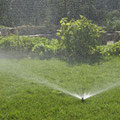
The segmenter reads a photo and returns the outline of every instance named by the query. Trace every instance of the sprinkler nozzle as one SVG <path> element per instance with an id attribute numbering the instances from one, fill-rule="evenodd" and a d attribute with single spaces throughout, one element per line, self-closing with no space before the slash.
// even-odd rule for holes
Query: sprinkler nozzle
<path id="1" fill-rule="evenodd" d="M 82 97 L 81 101 L 84 102 L 84 98 Z"/>

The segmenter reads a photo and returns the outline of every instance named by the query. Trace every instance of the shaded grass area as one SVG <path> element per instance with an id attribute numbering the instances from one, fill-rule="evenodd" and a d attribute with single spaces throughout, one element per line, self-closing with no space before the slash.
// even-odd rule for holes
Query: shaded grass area
<path id="1" fill-rule="evenodd" d="M 109 61 L 103 62 L 103 61 L 98 64 L 94 64 L 90 65 L 88 64 L 72 65 L 66 63 L 66 62 L 54 59 L 47 60 L 27 59 L 0 59 L 0 119 L 7 120 L 54 120 L 84 120 L 88 119 L 93 120 L 120 120 L 120 87 L 118 86 L 114 88 L 95 96 L 85 100 L 85 103 L 81 103 L 81 100 L 65 94 L 54 89 L 50 89 L 55 86 L 48 86 L 52 84 L 45 84 L 48 83 L 53 83 L 71 92 L 80 93 L 84 91 L 88 92 L 89 91 L 96 91 L 102 88 L 104 88 L 114 83 L 119 82 L 120 78 L 120 57 L 113 57 Z"/>

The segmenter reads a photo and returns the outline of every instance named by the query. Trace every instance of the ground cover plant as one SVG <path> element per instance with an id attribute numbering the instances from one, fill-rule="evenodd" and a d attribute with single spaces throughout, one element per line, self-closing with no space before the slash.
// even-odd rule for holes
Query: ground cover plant
<path id="1" fill-rule="evenodd" d="M 101 61 L 98 65 L 98 63 L 91 65 L 82 63 L 78 65 L 71 65 L 63 61 L 56 59 L 43 60 L 26 58 L 24 59 L 6 59 L 1 56 L 0 63 L 0 119 L 14 120 L 18 119 L 19 120 L 61 120 L 66 120 L 70 119 L 75 120 L 83 120 L 87 119 L 94 120 L 104 120 L 102 119 L 116 120 L 120 119 L 120 93 L 119 80 L 120 76 L 119 72 L 120 64 L 120 58 L 118 57 L 107 58 L 106 61 Z M 62 91 L 56 90 L 61 87 L 63 90 L 67 90 L 71 92 L 79 93 L 83 92 L 94 91 L 100 90 L 108 87 L 113 85 L 113 88 L 109 90 L 97 95 L 85 100 L 82 104 L 81 100 L 70 95 L 66 94 Z M 114 83 L 117 83 L 116 87 L 115 88 Z"/>

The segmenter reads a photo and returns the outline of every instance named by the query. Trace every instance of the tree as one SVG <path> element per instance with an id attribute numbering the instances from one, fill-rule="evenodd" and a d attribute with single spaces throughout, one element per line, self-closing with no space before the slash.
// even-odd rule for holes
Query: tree
<path id="1" fill-rule="evenodd" d="M 9 9 L 9 1 L 7 0 L 0 0 L 0 25 L 10 25 L 12 23 L 9 23 L 9 17 L 8 13 Z"/>
<path id="2" fill-rule="evenodd" d="M 39 25 L 44 23 L 44 20 L 46 23 L 46 19 L 47 21 L 49 15 L 48 14 L 47 12 L 49 11 L 48 8 L 48 0 L 0 0 L 0 24 L 7 26 L 16 26 L 20 25 L 27 24 Z"/>
<path id="3" fill-rule="evenodd" d="M 108 0 L 107 5 L 108 10 L 116 10 L 120 9 L 120 0 Z"/>
<path id="4" fill-rule="evenodd" d="M 72 18 L 79 19 L 79 16 L 80 14 L 83 15 L 89 19 L 92 20 L 97 23 L 98 21 L 99 23 L 100 19 L 102 19 L 104 14 L 102 13 L 105 13 L 98 10 L 100 9 L 97 9 L 97 4 L 96 0 L 52 0 L 52 3 L 54 7 L 52 9 L 54 19 L 56 24 L 59 24 L 59 21 L 64 17 L 68 17 L 69 21 Z"/>
<path id="5" fill-rule="evenodd" d="M 45 22 L 46 16 L 47 0 L 16 0 L 12 2 L 11 7 L 11 11 L 9 13 L 11 17 L 12 15 L 12 20 L 15 26 L 17 25 L 28 24 L 38 25 L 43 24 L 44 20 Z"/>
<path id="6" fill-rule="evenodd" d="M 108 31 L 119 31 L 120 29 L 120 11 L 118 10 L 114 10 L 110 12 L 108 12 L 108 14 L 106 16 L 106 24 Z"/>

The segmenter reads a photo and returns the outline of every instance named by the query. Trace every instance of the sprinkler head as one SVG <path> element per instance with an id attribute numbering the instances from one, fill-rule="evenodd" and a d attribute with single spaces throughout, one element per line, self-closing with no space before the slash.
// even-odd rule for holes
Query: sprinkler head
<path id="1" fill-rule="evenodd" d="M 82 97 L 81 101 L 84 102 L 84 98 Z"/>

